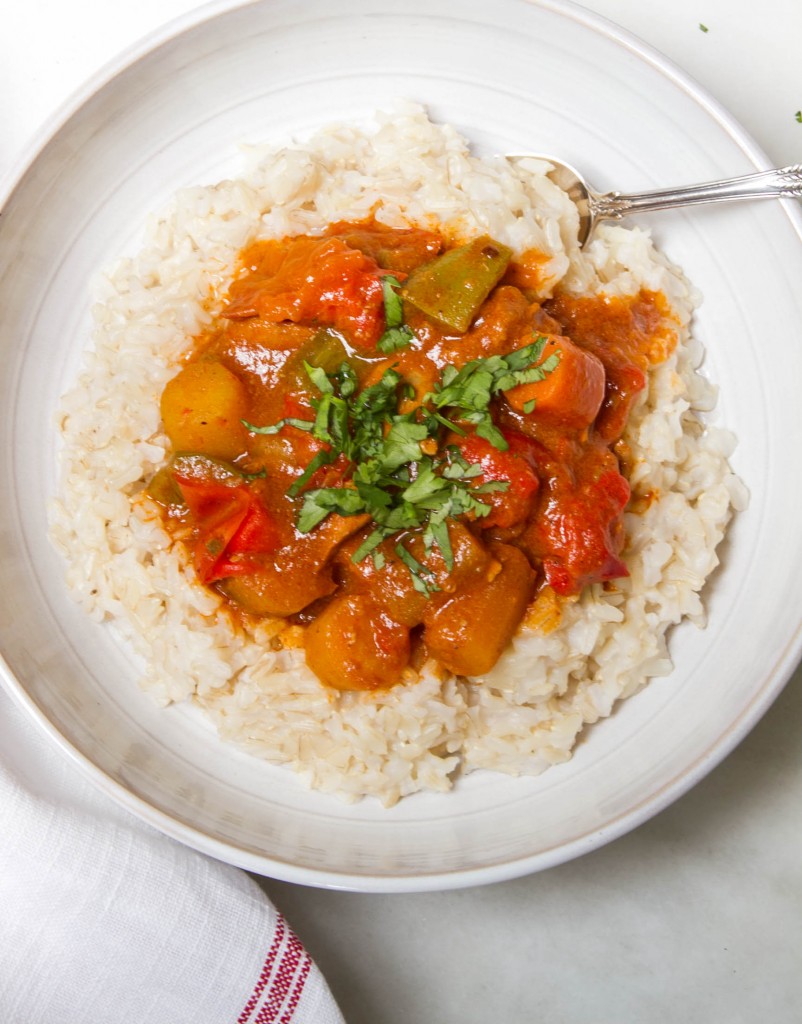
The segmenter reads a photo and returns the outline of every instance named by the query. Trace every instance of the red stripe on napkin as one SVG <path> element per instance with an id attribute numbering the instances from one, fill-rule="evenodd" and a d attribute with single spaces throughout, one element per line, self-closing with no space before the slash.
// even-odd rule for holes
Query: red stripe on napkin
<path id="1" fill-rule="evenodd" d="M 238 1024 L 290 1024 L 303 992 L 312 964 L 311 959 L 299 940 L 289 928 L 283 917 L 279 915 L 275 934 L 255 987 L 237 1020 Z"/>
<path id="2" fill-rule="evenodd" d="M 298 973 L 295 986 L 290 996 L 285 1013 L 281 1018 L 280 1024 L 290 1024 L 293 1015 L 296 1009 L 305 985 L 307 977 L 311 968 L 312 961 L 308 954 L 304 951 L 300 969 Z"/>
<path id="3" fill-rule="evenodd" d="M 253 1012 L 272 973 L 275 960 L 287 930 L 286 921 L 279 913 L 273 941 L 266 957 L 258 980 L 250 997 L 237 1020 L 237 1024 L 247 1024 Z"/>

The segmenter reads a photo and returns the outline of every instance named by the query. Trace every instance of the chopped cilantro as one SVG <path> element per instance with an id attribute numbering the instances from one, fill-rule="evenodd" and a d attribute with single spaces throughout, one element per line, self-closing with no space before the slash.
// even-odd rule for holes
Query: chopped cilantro
<path id="1" fill-rule="evenodd" d="M 795 120 L 800 123 L 802 123 L 802 110 L 798 110 L 795 115 Z"/>
<path id="2" fill-rule="evenodd" d="M 429 432 L 425 424 L 397 418 L 392 424 L 383 441 L 382 461 L 384 468 L 390 471 L 397 469 L 407 463 L 417 462 L 422 456 L 421 442 L 429 437 Z"/>
<path id="3" fill-rule="evenodd" d="M 278 421 L 274 424 L 266 426 L 257 426 L 244 419 L 241 422 L 249 432 L 261 435 L 270 435 L 277 434 L 285 426 L 292 426 L 305 431 L 311 431 L 314 425 L 312 422 L 295 418 L 286 418 Z"/>
<path id="4" fill-rule="evenodd" d="M 412 330 L 406 324 L 387 328 L 382 335 L 377 343 L 377 349 L 384 354 L 391 354 L 399 349 L 407 346 L 414 337 Z"/>
<path id="5" fill-rule="evenodd" d="M 403 322 L 403 303 L 397 290 L 402 286 L 394 275 L 384 275 L 381 279 L 383 291 L 386 329 L 377 343 L 378 350 L 383 353 L 389 354 L 408 345 L 414 336 L 412 330 Z"/>
<path id="6" fill-rule="evenodd" d="M 382 284 L 385 312 L 386 327 L 397 327 L 403 323 L 403 306 L 401 298 L 397 290 L 402 286 L 394 275 L 384 275 L 381 280 Z"/>
<path id="7" fill-rule="evenodd" d="M 356 563 L 371 554 L 377 569 L 384 565 L 384 557 L 378 549 L 383 541 L 405 531 L 420 529 L 426 553 L 437 547 L 449 572 L 454 565 L 447 521 L 458 516 L 486 517 L 492 509 L 483 498 L 510 486 L 504 479 L 478 483 L 482 467 L 465 461 L 456 445 L 440 445 L 445 430 L 465 435 L 465 423 L 500 450 L 508 449 L 508 443 L 493 421 L 490 404 L 497 395 L 516 386 L 541 380 L 559 364 L 559 352 L 540 362 L 547 338 L 539 336 L 531 343 L 506 355 L 475 359 L 458 370 L 448 365 L 432 391 L 426 394 L 420 407 L 407 413 L 398 412 L 401 399 L 408 396 L 408 384 L 395 369 L 386 369 L 378 382 L 360 391 L 354 370 L 346 361 L 332 374 L 305 362 L 305 373 L 320 395 L 309 400 L 314 419 L 287 418 L 265 427 L 242 421 L 250 432 L 273 435 L 288 425 L 305 431 L 324 444 L 289 488 L 288 496 L 302 500 L 295 526 L 302 533 L 310 532 L 331 514 L 369 516 L 375 527 L 351 557 Z M 430 569 L 419 563 L 400 542 L 394 549 L 410 570 L 415 588 L 429 595 L 437 586 Z M 316 470 L 341 458 L 348 467 L 339 486 L 309 487 Z M 391 301 L 387 319 L 400 315 Z"/>
<path id="8" fill-rule="evenodd" d="M 412 577 L 414 588 L 427 596 L 440 589 L 431 570 L 415 558 L 403 544 L 399 543 L 395 548 L 395 552 L 407 566 Z"/>
<path id="9" fill-rule="evenodd" d="M 288 490 L 289 497 L 296 497 L 310 481 L 315 472 L 323 466 L 331 463 L 334 459 L 331 449 L 329 448 L 320 451 L 315 455 L 305 468 L 303 472 L 295 481 Z M 308 532 L 305 529 L 300 532 Z"/>
<path id="10" fill-rule="evenodd" d="M 709 30 L 707 26 L 701 23 L 699 23 L 699 28 L 703 33 L 707 33 Z"/>
<path id="11" fill-rule="evenodd" d="M 501 450 L 509 448 L 500 431 L 495 427 L 490 410 L 490 402 L 495 395 L 519 385 L 543 380 L 559 363 L 559 353 L 553 353 L 543 362 L 539 363 L 548 338 L 538 335 L 533 342 L 504 356 L 494 356 L 472 360 L 458 371 L 452 366 L 447 367 L 433 393 L 427 395 L 423 402 L 430 400 L 435 409 L 451 408 L 456 411 L 460 419 L 473 425 L 477 434 Z"/>

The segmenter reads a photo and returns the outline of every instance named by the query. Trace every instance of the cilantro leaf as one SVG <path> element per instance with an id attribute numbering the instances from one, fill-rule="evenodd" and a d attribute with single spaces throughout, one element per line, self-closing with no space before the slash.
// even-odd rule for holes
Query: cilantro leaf
<path id="1" fill-rule="evenodd" d="M 506 450 L 508 446 L 503 436 L 493 422 L 489 405 L 495 396 L 521 384 L 531 383 L 542 380 L 555 369 L 559 362 L 559 352 L 553 352 L 544 362 L 539 362 L 548 339 L 539 334 L 533 342 L 504 356 L 495 355 L 470 361 L 458 371 L 453 367 L 447 367 L 433 393 L 427 395 L 423 402 L 430 402 L 436 410 L 448 408 L 455 410 L 457 416 L 475 425 L 476 433 L 501 450 Z"/>
<path id="2" fill-rule="evenodd" d="M 498 395 L 520 384 L 541 380 L 559 364 L 559 352 L 540 362 L 547 339 L 538 335 L 531 343 L 511 353 L 472 360 L 459 369 L 447 365 L 435 387 L 415 410 L 403 413 L 398 410 L 412 386 L 394 369 L 386 369 L 378 381 L 361 390 L 354 368 L 346 361 L 333 374 L 306 362 L 303 367 L 317 395 L 309 400 L 313 419 L 287 418 L 265 427 L 244 423 L 251 432 L 270 435 L 289 425 L 305 431 L 323 445 L 288 489 L 288 497 L 301 501 L 295 527 L 303 534 L 312 531 L 333 513 L 343 516 L 368 515 L 374 527 L 351 557 L 356 563 L 371 555 L 378 570 L 386 561 L 380 545 L 405 531 L 419 531 L 426 554 L 437 548 L 449 572 L 454 562 L 448 522 L 457 516 L 485 517 L 492 511 L 485 497 L 508 489 L 508 480 L 479 481 L 483 474 L 482 466 L 467 462 L 455 445 L 440 447 L 444 432 L 465 435 L 467 426 L 502 451 L 509 445 L 493 419 L 491 404 Z M 416 559 L 400 541 L 394 549 L 410 571 L 415 589 L 430 596 L 439 587 L 431 569 Z M 409 330 L 398 319 L 403 315 L 396 280 L 388 275 L 383 281 L 389 333 Z M 339 486 L 308 488 L 317 470 L 340 459 L 346 467 Z"/>
<path id="3" fill-rule="evenodd" d="M 287 492 L 290 497 L 296 497 L 311 479 L 315 472 L 324 465 L 330 464 L 334 459 L 333 452 L 329 449 L 323 449 L 317 453 L 307 465 L 302 473 L 289 488 Z"/>
<path id="4" fill-rule="evenodd" d="M 381 279 L 385 312 L 385 319 L 388 328 L 400 326 L 403 322 L 403 306 L 401 298 L 397 290 L 401 288 L 401 284 L 394 275 L 384 275 Z"/>
<path id="5" fill-rule="evenodd" d="M 454 560 L 446 514 L 440 514 L 436 517 L 432 517 L 423 535 L 424 545 L 428 551 L 435 543 L 443 558 L 447 571 L 452 572 L 454 565 Z"/>
<path id="6" fill-rule="evenodd" d="M 383 466 L 386 470 L 391 471 L 399 468 L 406 463 L 416 462 L 422 458 L 421 442 L 429 436 L 429 432 L 424 424 L 403 420 L 396 420 L 390 428 L 384 439 L 383 447 L 380 457 Z"/>
<path id="7" fill-rule="evenodd" d="M 395 546 L 395 552 L 407 566 L 411 574 L 414 588 L 428 597 L 432 593 L 440 590 L 433 573 L 429 568 L 417 560 L 401 542 Z"/>
<path id="8" fill-rule="evenodd" d="M 385 540 L 385 534 L 381 529 L 377 528 L 372 531 L 352 555 L 351 559 L 354 563 L 358 563 L 370 554 Z"/>
<path id="9" fill-rule="evenodd" d="M 361 495 L 354 489 L 347 487 L 329 487 L 316 489 L 308 492 L 304 495 L 304 500 L 296 525 L 300 533 L 308 533 L 332 512 L 345 516 L 360 514 L 366 511 L 365 503 Z"/>
<path id="10" fill-rule="evenodd" d="M 271 435 L 276 434 L 285 426 L 292 426 L 308 432 L 313 430 L 314 422 L 297 418 L 284 418 L 271 425 L 265 426 L 257 426 L 244 419 L 240 420 L 243 425 L 249 432 L 261 435 Z"/>
<path id="11" fill-rule="evenodd" d="M 407 325 L 403 324 L 398 326 L 388 327 L 377 342 L 377 349 L 384 354 L 390 354 L 408 345 L 414 337 L 412 330 Z"/>
<path id="12" fill-rule="evenodd" d="M 325 370 L 321 367 L 312 365 L 304 360 L 303 365 L 306 373 L 312 383 L 324 394 L 330 394 L 334 392 L 334 387 Z"/>
<path id="13" fill-rule="evenodd" d="M 389 354 L 408 345 L 413 340 L 414 335 L 410 327 L 404 323 L 402 300 L 398 292 L 402 285 L 394 275 L 382 275 L 381 280 L 383 295 L 386 329 L 377 343 L 377 349 L 384 354 Z"/>

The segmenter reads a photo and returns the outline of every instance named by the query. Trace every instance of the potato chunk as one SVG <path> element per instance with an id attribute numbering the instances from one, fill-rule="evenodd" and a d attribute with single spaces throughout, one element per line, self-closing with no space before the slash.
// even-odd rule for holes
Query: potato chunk
<path id="1" fill-rule="evenodd" d="M 458 519 L 449 523 L 449 536 L 452 549 L 453 564 L 450 570 L 436 546 L 427 554 L 420 532 L 394 537 L 380 545 L 379 551 L 383 557 L 383 567 L 377 570 L 370 555 L 355 564 L 351 557 L 365 538 L 361 534 L 344 544 L 337 556 L 337 567 L 340 576 L 350 590 L 369 591 L 373 601 L 388 613 L 392 619 L 409 627 L 414 627 L 421 622 L 430 603 L 426 595 L 415 588 L 413 576 L 395 549 L 399 543 L 430 571 L 441 593 L 446 594 L 466 585 L 486 571 L 492 559 L 484 544 Z"/>
<path id="2" fill-rule="evenodd" d="M 491 551 L 498 564 L 498 570 L 456 593 L 445 601 L 434 603 L 424 618 L 424 641 L 429 653 L 450 671 L 462 676 L 480 676 L 491 670 L 517 629 L 531 596 L 534 574 L 525 555 L 519 550 L 509 545 L 496 543 L 491 546 Z"/>
<path id="3" fill-rule="evenodd" d="M 229 577 L 218 581 L 217 586 L 222 593 L 246 612 L 256 616 L 273 616 L 284 617 L 296 614 L 313 602 L 332 593 L 337 588 L 327 568 L 305 571 L 300 571 L 291 566 L 287 568 L 281 561 L 272 563 L 266 563 L 263 570 L 246 575 Z"/>
<path id="4" fill-rule="evenodd" d="M 398 682 L 409 659 L 410 649 L 409 630 L 391 619 L 365 594 L 352 593 L 339 596 L 332 600 L 308 628 L 305 635 L 306 661 L 314 673 L 327 685 L 340 690 L 372 690 L 389 687 Z"/>
<path id="5" fill-rule="evenodd" d="M 240 420 L 248 418 L 248 401 L 245 387 L 235 375 L 220 363 L 215 361 L 202 361 L 187 365 L 165 386 L 161 400 L 161 414 L 165 430 L 175 450 L 199 453 L 215 458 L 231 460 L 242 454 L 247 446 L 248 433 Z"/>

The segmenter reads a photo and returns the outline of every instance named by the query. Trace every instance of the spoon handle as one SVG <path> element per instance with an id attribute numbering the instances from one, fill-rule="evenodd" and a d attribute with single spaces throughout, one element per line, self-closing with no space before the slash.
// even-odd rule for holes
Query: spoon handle
<path id="1" fill-rule="evenodd" d="M 802 165 L 798 164 L 779 169 L 763 171 L 720 181 L 691 186 L 628 194 L 615 192 L 590 195 L 591 213 L 599 219 L 618 219 L 630 213 L 646 212 L 690 205 L 746 199 L 794 197 L 802 199 Z"/>

